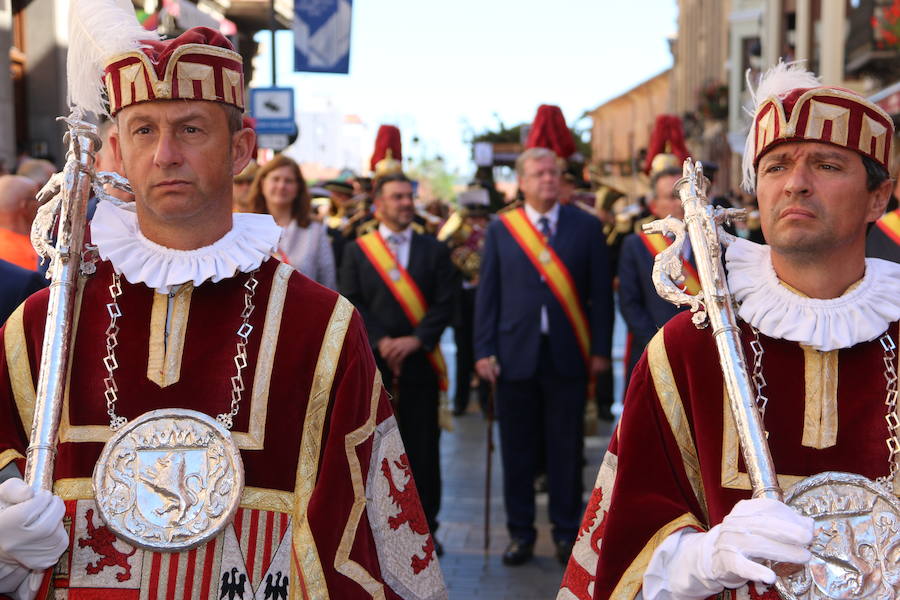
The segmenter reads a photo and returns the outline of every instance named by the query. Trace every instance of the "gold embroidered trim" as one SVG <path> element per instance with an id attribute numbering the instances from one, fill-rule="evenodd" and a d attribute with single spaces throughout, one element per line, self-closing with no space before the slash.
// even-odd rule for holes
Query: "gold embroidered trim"
<path id="1" fill-rule="evenodd" d="M 652 339 L 647 348 L 648 363 L 659 401 L 679 448 L 686 475 L 705 518 L 708 523 L 708 512 L 698 455 L 683 405 L 666 352 L 663 332 L 661 329 Z"/>
<path id="2" fill-rule="evenodd" d="M 722 487 L 734 489 L 750 490 L 751 486 L 748 474 L 739 470 L 739 463 L 740 445 L 738 435 L 727 392 L 723 384 L 723 412 L 724 416 L 723 431 L 722 470 L 721 476 Z M 786 475 L 778 474 L 777 479 L 781 488 L 786 489 L 795 483 L 805 478 L 805 476 Z"/>
<path id="3" fill-rule="evenodd" d="M 838 427 L 837 398 L 838 380 L 839 350 L 820 352 L 808 346 L 801 345 L 804 356 L 805 403 L 802 445 L 818 449 L 828 448 L 836 445 Z"/>
<path id="4" fill-rule="evenodd" d="M 356 582 L 371 595 L 372 599 L 383 600 L 385 596 L 383 584 L 376 580 L 363 566 L 349 558 L 350 552 L 355 539 L 360 519 L 366 507 L 366 493 L 360 464 L 355 448 L 371 438 L 376 428 L 377 412 L 382 386 L 380 372 L 376 369 L 370 401 L 370 413 L 368 419 L 361 427 L 346 435 L 345 440 L 345 450 L 350 468 L 351 477 L 354 493 L 354 501 L 335 556 L 334 567 L 339 572 Z"/>
<path id="5" fill-rule="evenodd" d="M 0 453 L 0 469 L 3 469 L 13 461 L 15 460 L 24 458 L 24 456 L 14 449 L 9 449 Z"/>
<path id="6" fill-rule="evenodd" d="M 166 327 L 168 307 L 168 298 L 166 294 L 154 293 L 151 317 L 147 377 L 162 388 L 172 385 L 180 380 L 180 370 L 183 359 L 184 344 L 192 294 L 194 286 L 189 282 L 180 287 L 173 299 L 173 305 L 168 338 L 166 338 Z"/>
<path id="7" fill-rule="evenodd" d="M 240 503 L 240 507 L 252 509 L 278 512 L 289 514 L 294 509 L 294 493 L 248 486 L 244 488 Z M 93 499 L 94 495 L 92 482 L 92 478 L 64 478 L 54 481 L 54 492 L 64 500 L 74 500 Z M 0 453 L 0 461 L 4 455 Z"/>
<path id="8" fill-rule="evenodd" d="M 263 327 L 251 396 L 249 427 L 248 432 L 232 432 L 232 437 L 242 450 L 263 450 L 265 442 L 265 429 L 270 386 L 273 367 L 282 318 L 283 309 L 287 292 L 289 279 L 294 270 L 291 266 L 282 263 L 275 271 L 269 296 L 265 321 Z"/>
<path id="9" fill-rule="evenodd" d="M 638 555 L 629 566 L 619 581 L 610 597 L 619 600 L 633 600 L 641 590 L 644 573 L 657 547 L 671 534 L 686 527 L 693 527 L 700 531 L 705 530 L 692 513 L 686 513 L 661 527 L 650 539 Z"/>
<path id="10" fill-rule="evenodd" d="M 295 488 L 295 500 L 292 539 L 296 561 L 292 561 L 292 581 L 304 581 L 310 598 L 328 599 L 329 595 L 320 560 L 308 519 L 308 505 L 316 484 L 325 418 L 334 376 L 346 333 L 354 310 L 353 305 L 343 297 L 339 295 L 325 332 L 316 367 L 304 422 Z M 298 567 L 302 573 L 296 572 Z"/>
<path id="11" fill-rule="evenodd" d="M 36 398 L 35 384 L 32 377 L 27 348 L 27 342 L 24 329 L 24 302 L 13 313 L 6 322 L 4 338 L 4 344 L 8 371 L 10 378 L 12 391 L 22 425 L 27 434 L 31 428 Z"/>
<path id="12" fill-rule="evenodd" d="M 64 478 L 58 479 L 54 482 L 54 493 L 64 500 L 74 500 L 93 499 L 94 496 L 91 478 Z"/>
<path id="13" fill-rule="evenodd" d="M 242 495 L 240 503 L 241 507 L 290 514 L 293 509 L 295 502 L 294 493 L 255 487 L 245 486 Z"/>
<path id="14" fill-rule="evenodd" d="M 100 442 L 104 443 L 114 434 L 108 425 L 71 426 L 69 416 L 69 408 L 71 375 L 73 363 L 73 354 L 76 343 L 80 320 L 80 314 L 82 306 L 82 298 L 84 286 L 87 280 L 83 278 L 79 278 L 74 309 L 68 370 L 66 377 L 65 390 L 63 396 L 63 404 L 60 417 L 59 438 L 59 443 L 70 442 Z"/>

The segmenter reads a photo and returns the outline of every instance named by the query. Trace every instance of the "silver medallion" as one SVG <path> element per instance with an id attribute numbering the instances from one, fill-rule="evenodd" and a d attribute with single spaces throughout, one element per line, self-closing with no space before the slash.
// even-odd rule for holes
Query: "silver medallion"
<path id="1" fill-rule="evenodd" d="M 390 278 L 394 281 L 399 281 L 401 278 L 401 273 L 399 269 L 397 268 L 391 268 L 388 273 Z"/>
<path id="2" fill-rule="evenodd" d="M 785 493 L 785 502 L 801 514 L 815 519 L 814 536 L 810 549 L 813 558 L 803 569 L 791 575 L 778 578 L 777 588 L 784 599 L 809 600 L 829 599 L 844 600 L 868 598 L 886 600 L 900 597 L 900 501 L 880 485 L 860 475 L 836 472 L 824 472 L 796 483 Z"/>
<path id="3" fill-rule="evenodd" d="M 182 409 L 166 409 L 148 412 L 120 428 L 106 444 L 94 469 L 93 489 L 100 515 L 116 536 L 135 546 L 159 552 L 182 552 L 198 546 L 214 538 L 231 522 L 238 508 L 244 485 L 244 471 L 239 451 L 229 432 L 213 418 L 200 412 Z"/>
<path id="4" fill-rule="evenodd" d="M 550 262 L 552 257 L 549 250 L 545 248 L 540 253 L 538 257 L 541 263 L 546 264 Z"/>

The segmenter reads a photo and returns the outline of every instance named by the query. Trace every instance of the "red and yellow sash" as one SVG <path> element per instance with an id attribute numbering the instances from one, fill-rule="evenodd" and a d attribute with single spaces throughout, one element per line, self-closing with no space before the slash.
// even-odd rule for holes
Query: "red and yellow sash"
<path id="1" fill-rule="evenodd" d="M 529 220 L 523 208 L 501 214 L 500 218 L 511 234 L 548 285 L 554 295 L 560 303 L 574 330 L 578 344 L 585 361 L 589 364 L 591 342 L 589 323 L 579 298 L 573 280 L 566 266 L 549 245 L 544 237 Z"/>
<path id="2" fill-rule="evenodd" d="M 375 230 L 358 238 L 357 243 L 376 270 L 402 308 L 413 327 L 417 326 L 424 317 L 428 308 L 425 298 L 413 279 L 403 267 L 398 264 L 395 257 L 378 231 Z M 446 364 L 438 344 L 434 349 L 426 355 L 438 378 L 440 390 L 446 392 L 448 388 L 448 377 Z"/>
<path id="3" fill-rule="evenodd" d="M 876 225 L 893 241 L 900 246 L 900 209 L 898 209 L 886 214 L 876 221 Z"/>
<path id="4" fill-rule="evenodd" d="M 659 233 L 647 234 L 640 232 L 638 234 L 653 258 L 661 252 L 670 246 L 673 243 L 667 237 Z M 682 258 L 684 281 L 683 285 L 685 292 L 691 295 L 695 295 L 700 292 L 701 288 L 698 274 L 695 268 L 687 261 Z"/>

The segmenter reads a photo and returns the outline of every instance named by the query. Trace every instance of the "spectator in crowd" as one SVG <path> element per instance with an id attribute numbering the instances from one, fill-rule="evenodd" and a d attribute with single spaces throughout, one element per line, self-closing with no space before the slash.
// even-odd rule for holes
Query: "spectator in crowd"
<path id="1" fill-rule="evenodd" d="M 247 166 L 233 178 L 232 190 L 233 194 L 233 212 L 252 212 L 249 202 L 249 191 L 257 171 L 259 167 L 255 160 L 251 160 Z"/>
<path id="2" fill-rule="evenodd" d="M 565 565 L 578 530 L 582 506 L 583 422 L 588 379 L 610 369 L 612 295 L 606 246 L 600 221 L 576 207 L 558 204 L 561 173 L 555 152 L 537 146 L 522 153 L 516 163 L 519 185 L 524 197 L 524 207 L 509 210 L 489 226 L 485 241 L 475 308 L 475 344 L 476 370 L 482 378 L 497 385 L 497 408 L 501 440 L 504 493 L 510 542 L 502 558 L 506 565 L 520 565 L 531 559 L 536 536 L 534 479 L 540 452 L 545 452 L 549 494 L 549 510 L 557 559 Z"/>
<path id="3" fill-rule="evenodd" d="M 430 530 L 436 533 L 441 500 L 439 402 L 441 389 L 446 390 L 447 374 L 446 365 L 440 352 L 440 337 L 452 317 L 454 291 L 458 285 L 447 247 L 431 237 L 416 233 L 412 227 L 414 212 L 412 184 L 402 171 L 376 178 L 374 194 L 380 224 L 370 232 L 347 244 L 341 268 L 341 293 L 351 301 L 363 317 L 376 360 L 385 382 L 394 397 L 398 425 Z M 442 552 L 441 544 L 435 540 L 435 551 L 439 556 Z"/>
<path id="4" fill-rule="evenodd" d="M 279 247 L 278 258 L 312 279 L 331 289 L 337 289 L 336 273 L 334 257 L 324 225 L 312 219 L 311 199 L 299 166 L 296 162 L 284 155 L 279 155 L 260 167 L 255 176 L 247 196 L 252 212 L 272 215 L 276 222 L 284 230 Z"/>
<path id="5" fill-rule="evenodd" d="M 47 285 L 47 280 L 38 273 L 32 270 L 24 269 L 7 261 L 0 259 L 0 301 L 0 328 L 17 307 L 29 296 Z"/>
<path id="6" fill-rule="evenodd" d="M 672 242 L 660 234 L 645 234 L 637 224 L 634 232 L 625 237 L 622 243 L 618 268 L 619 285 L 618 290 L 620 310 L 628 328 L 629 342 L 626 364 L 626 386 L 631 373 L 649 341 L 666 322 L 685 307 L 676 306 L 661 298 L 656 290 L 651 277 L 655 256 Z M 653 216 L 650 220 L 672 216 L 679 219 L 683 218 L 683 209 L 679 198 L 674 190 L 674 185 L 682 175 L 681 168 L 668 167 L 651 175 L 651 187 L 652 195 L 649 199 L 648 206 Z M 697 291 L 688 277 L 688 291 L 693 293 Z M 690 245 L 686 242 L 683 251 L 689 253 Z"/>
<path id="7" fill-rule="evenodd" d="M 16 175 L 2 175 L 0 179 L 0 258 L 26 269 L 34 271 L 38 269 L 38 257 L 31 243 L 30 236 L 31 228 L 38 206 L 35 196 L 39 188 L 34 181 L 28 177 Z"/>
<path id="8" fill-rule="evenodd" d="M 16 175 L 27 177 L 36 183 L 39 191 L 57 171 L 55 165 L 47 159 L 28 158 L 21 162 L 16 171 Z"/>

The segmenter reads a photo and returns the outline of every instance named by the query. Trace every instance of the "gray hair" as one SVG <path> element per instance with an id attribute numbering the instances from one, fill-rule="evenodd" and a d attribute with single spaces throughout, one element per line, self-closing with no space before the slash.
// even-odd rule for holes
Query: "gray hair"
<path id="1" fill-rule="evenodd" d="M 526 161 L 539 160 L 549 158 L 557 159 L 557 155 L 553 151 L 546 148 L 539 147 L 535 147 L 526 150 L 517 157 L 515 165 L 517 176 L 522 177 L 524 174 L 524 169 Z"/>

